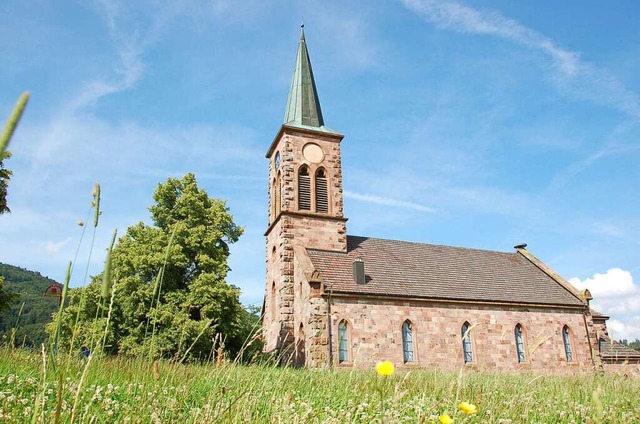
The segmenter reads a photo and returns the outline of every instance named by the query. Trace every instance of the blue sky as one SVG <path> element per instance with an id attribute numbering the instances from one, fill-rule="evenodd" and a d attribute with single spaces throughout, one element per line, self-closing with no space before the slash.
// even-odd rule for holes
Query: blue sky
<path id="1" fill-rule="evenodd" d="M 0 116 L 7 116 L 21 91 L 29 89 L 33 95 L 10 148 L 15 156 L 5 164 L 14 172 L 8 192 L 12 214 L 0 216 L 0 260 L 62 280 L 67 262 L 74 257 L 81 231 L 76 222 L 86 218 L 94 182 L 101 183 L 103 212 L 88 273 L 100 271 L 112 232 L 149 219 L 152 192 L 158 183 L 192 171 L 211 196 L 226 199 L 237 223 L 245 227 L 245 234 L 232 248 L 230 282 L 242 288 L 244 303 L 261 303 L 264 287 L 264 237 L 267 219 L 267 161 L 263 156 L 282 123 L 302 18 L 326 125 L 346 135 L 341 146 L 348 234 L 505 251 L 525 241 L 530 251 L 579 288 L 588 287 L 596 297 L 591 305 L 612 316 L 609 325 L 614 338 L 640 338 L 640 120 L 640 5 L 636 2 L 567 1 L 555 2 L 390 0 L 386 1 L 179 1 L 165 2 L 4 0 L 0 8 Z M 91 237 L 85 236 L 71 284 L 82 285 Z"/>

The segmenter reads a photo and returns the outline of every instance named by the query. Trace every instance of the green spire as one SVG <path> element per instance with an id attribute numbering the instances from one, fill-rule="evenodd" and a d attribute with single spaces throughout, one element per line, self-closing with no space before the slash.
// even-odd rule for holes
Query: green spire
<path id="1" fill-rule="evenodd" d="M 308 127 L 315 127 L 321 130 L 327 130 L 324 123 L 309 56 L 304 35 L 304 25 L 302 25 L 301 34 L 298 47 L 294 70 L 287 102 L 284 123 L 290 125 L 300 125 Z"/>

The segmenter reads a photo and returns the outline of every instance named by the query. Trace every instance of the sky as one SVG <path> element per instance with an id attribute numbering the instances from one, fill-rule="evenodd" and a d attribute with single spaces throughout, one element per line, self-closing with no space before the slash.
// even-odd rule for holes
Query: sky
<path id="1" fill-rule="evenodd" d="M 632 0 L 612 2 L 589 0 L 518 2 L 504 0 L 272 1 L 256 0 L 92 1 L 4 0 L 0 5 L 0 117 L 8 116 L 21 91 L 30 90 L 31 99 L 10 146 L 13 157 L 4 164 L 13 171 L 8 199 L 12 213 L 0 216 L 0 261 L 31 269 L 62 282 L 68 262 L 77 257 L 71 284 L 78 287 L 103 268 L 105 252 L 115 228 L 120 234 L 139 221 L 150 223 L 148 208 L 157 184 L 192 171 L 210 196 L 224 199 L 245 235 L 231 248 L 229 282 L 241 288 L 243 303 L 261 305 L 263 293 L 268 161 L 263 157 L 282 124 L 302 21 L 326 125 L 346 136 L 342 143 L 345 215 L 349 234 L 511 252 L 515 244 L 528 243 L 528 250 L 577 287 L 591 290 L 594 308 L 610 316 L 609 329 L 613 339 L 640 339 L 640 49 L 640 4 Z M 100 182 L 102 215 L 98 229 L 78 227 L 78 220 L 86 221 L 95 182 Z"/>

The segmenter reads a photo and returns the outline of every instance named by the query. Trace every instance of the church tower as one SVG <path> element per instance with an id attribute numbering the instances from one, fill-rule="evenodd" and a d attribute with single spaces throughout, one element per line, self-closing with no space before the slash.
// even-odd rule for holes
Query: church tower
<path id="1" fill-rule="evenodd" d="M 343 215 L 343 200 L 340 143 L 344 136 L 325 126 L 305 39 L 302 28 L 286 109 L 284 122 L 265 155 L 269 162 L 269 194 L 268 227 L 266 231 L 266 287 L 263 312 L 263 329 L 267 351 L 278 351 L 285 362 L 291 360 L 296 340 L 304 340 L 305 323 L 295 305 L 301 305 L 301 290 L 295 288 L 294 246 L 330 251 L 347 252 L 346 221 Z"/>

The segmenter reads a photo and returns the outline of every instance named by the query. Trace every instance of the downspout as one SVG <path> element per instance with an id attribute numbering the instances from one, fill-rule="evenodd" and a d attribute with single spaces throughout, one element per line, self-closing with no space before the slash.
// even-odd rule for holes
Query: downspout
<path id="1" fill-rule="evenodd" d="M 332 345 L 332 332 L 331 311 L 331 291 L 327 298 L 327 317 L 328 335 L 329 341 L 328 339 L 329 359 L 329 365 L 331 369 L 333 366 L 333 358 L 332 354 L 333 350 Z"/>
<path id="2" fill-rule="evenodd" d="M 597 362 L 595 357 L 596 353 L 590 335 L 589 327 L 586 318 L 588 313 L 591 316 L 590 306 L 590 302 L 593 298 L 591 294 L 587 288 L 581 292 L 581 296 L 585 305 L 583 315 L 583 319 L 588 340 L 590 349 L 592 362 L 594 371 L 600 372 L 604 371 L 603 366 L 601 353 L 598 346 L 599 359 Z M 592 322 L 593 327 L 593 316 L 591 318 Z"/>
<path id="3" fill-rule="evenodd" d="M 587 305 L 584 312 L 583 313 L 583 319 L 585 327 L 587 338 L 589 345 L 593 369 L 596 370 L 596 362 L 594 356 L 594 351 L 591 338 L 589 332 L 586 316 L 589 306 Z"/>

